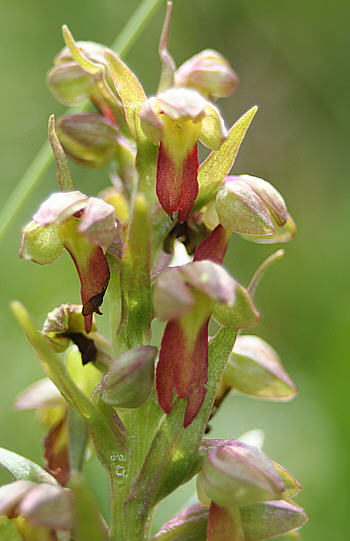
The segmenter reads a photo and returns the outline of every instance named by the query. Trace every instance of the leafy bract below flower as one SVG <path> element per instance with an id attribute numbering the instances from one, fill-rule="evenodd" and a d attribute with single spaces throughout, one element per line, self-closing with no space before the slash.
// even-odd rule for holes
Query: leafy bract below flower
<path id="1" fill-rule="evenodd" d="M 191 211 L 198 193 L 198 184 L 197 179 L 198 163 L 197 143 L 199 139 L 209 149 L 218 150 L 223 142 L 227 137 L 227 132 L 222 119 L 217 108 L 203 97 L 200 93 L 193 89 L 173 87 L 146 101 L 140 112 L 141 127 L 145 134 L 155 145 L 160 144 L 158 156 L 156 190 L 159 201 L 164 210 L 171 216 L 178 211 L 178 220 L 181 224 L 186 220 Z"/>
<path id="2" fill-rule="evenodd" d="M 40 264 L 48 264 L 58 259 L 65 247 L 71 256 L 77 269 L 81 284 L 82 312 L 84 316 L 86 333 L 91 331 L 93 311 L 100 315 L 99 307 L 102 303 L 104 294 L 109 283 L 110 273 L 107 261 L 104 252 L 111 245 L 116 233 L 114 207 L 97 198 L 90 198 L 78 191 L 53 193 L 40 207 L 33 219 L 24 230 L 20 254 L 23 259 L 29 259 Z"/>

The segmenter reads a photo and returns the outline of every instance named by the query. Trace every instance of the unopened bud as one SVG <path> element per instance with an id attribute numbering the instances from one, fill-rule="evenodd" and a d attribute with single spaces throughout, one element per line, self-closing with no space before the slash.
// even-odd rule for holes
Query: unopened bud
<path id="1" fill-rule="evenodd" d="M 232 439 L 229 444 L 209 451 L 202 465 L 202 469 L 197 480 L 200 490 L 204 492 L 210 500 L 223 507 L 240 507 L 267 500 L 281 498 L 285 487 L 279 474 L 265 454 L 257 448 Z"/>
<path id="2" fill-rule="evenodd" d="M 259 337 L 245 335 L 238 337 L 225 369 L 224 376 L 224 380 L 232 387 L 245 394 L 261 398 L 272 400 L 289 400 L 293 398 L 297 392 L 297 388 L 283 367 L 280 359 L 276 352 L 272 347 Z"/>
<path id="3" fill-rule="evenodd" d="M 119 129 L 100 114 L 92 113 L 81 113 L 76 115 L 72 115 L 60 118 L 57 123 L 56 130 L 59 139 L 67 154 L 79 164 L 87 167 L 94 168 L 102 167 L 115 157 L 118 149 L 118 141 Z"/>
<path id="4" fill-rule="evenodd" d="M 54 67 L 47 73 L 47 83 L 50 90 L 54 96 L 59 102 L 69 106 L 77 105 L 81 103 L 92 95 L 96 88 L 96 82 L 93 73 L 86 70 L 74 60 L 67 46 L 54 59 Z M 104 72 L 107 81 L 112 90 L 114 87 L 107 65 L 104 55 L 107 48 L 99 44 L 92 42 L 77 42 L 75 45 L 86 59 L 95 66 L 99 65 Z"/>
<path id="5" fill-rule="evenodd" d="M 232 69 L 228 61 L 222 55 L 215 51 L 207 49 L 194 56 L 181 65 L 179 69 L 175 72 L 175 82 L 176 86 L 192 86 L 204 94 L 209 98 L 220 98 L 230 96 L 236 89 L 238 82 L 238 78 L 236 74 Z"/>
<path id="6" fill-rule="evenodd" d="M 240 509 L 240 513 L 244 531 L 245 540 L 256 541 L 282 535 L 297 529 L 301 527 L 306 522 L 308 518 L 303 509 L 293 502 L 289 502 L 284 500 L 270 501 L 244 507 Z M 283 537 L 283 539 L 298 539 L 297 534 L 295 538 L 292 533 L 292 537 Z"/>
<path id="7" fill-rule="evenodd" d="M 223 187 L 219 190 L 216 200 L 216 210 L 218 214 L 220 222 L 224 228 L 234 232 L 249 235 L 255 235 L 268 236 L 273 234 L 275 229 L 274 222 L 281 228 L 286 222 L 288 217 L 286 206 L 282 197 L 267 181 L 246 175 L 236 177 L 232 176 L 226 177 Z"/>
<path id="8" fill-rule="evenodd" d="M 93 76 L 86 72 L 78 65 L 73 61 L 55 66 L 47 73 L 47 84 L 51 92 L 57 101 L 68 106 L 74 106 L 81 103 L 93 92 L 95 85 L 93 78 Z"/>
<path id="9" fill-rule="evenodd" d="M 154 378 L 154 362 L 157 352 L 157 348 L 152 346 L 141 346 L 124 352 L 111 362 L 109 371 L 104 377 L 102 383 L 102 397 L 103 401 L 115 407 L 124 408 L 135 408 L 141 406 L 148 398 L 152 390 Z"/>

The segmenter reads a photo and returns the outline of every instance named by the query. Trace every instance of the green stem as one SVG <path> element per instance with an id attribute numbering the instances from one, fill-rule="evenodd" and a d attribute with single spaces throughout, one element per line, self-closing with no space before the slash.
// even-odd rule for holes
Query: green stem
<path id="1" fill-rule="evenodd" d="M 54 158 L 50 144 L 46 141 L 37 154 L 0 211 L 0 243 L 3 238 L 20 212 L 30 196 L 39 184 L 43 176 Z M 132 16 L 112 45 L 112 49 L 122 57 L 126 55 L 133 45 L 142 31 L 156 11 L 165 0 L 144 0 Z M 89 102 L 85 102 L 77 111 L 84 111 Z"/>

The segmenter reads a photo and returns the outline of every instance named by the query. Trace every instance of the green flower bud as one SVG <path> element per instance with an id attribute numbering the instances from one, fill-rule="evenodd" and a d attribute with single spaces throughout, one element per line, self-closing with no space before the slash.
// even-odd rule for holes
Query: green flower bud
<path id="1" fill-rule="evenodd" d="M 66 153 L 80 165 L 92 168 L 97 168 L 102 167 L 115 157 L 118 150 L 118 144 L 119 131 L 115 125 L 101 115 L 94 113 L 81 113 L 76 115 L 72 115 L 60 118 L 57 123 L 56 130 L 59 139 Z"/>
<path id="2" fill-rule="evenodd" d="M 68 47 L 63 48 L 59 54 L 54 58 L 54 67 L 47 73 L 47 83 L 50 90 L 54 96 L 59 102 L 69 106 L 77 105 L 98 92 L 97 85 L 99 74 L 103 73 L 106 82 L 110 91 L 114 89 L 114 84 L 105 59 L 104 54 L 108 49 L 103 45 L 92 42 L 88 42 L 80 41 L 75 43 L 67 28 L 64 32 L 64 38 L 71 37 L 69 43 L 71 48 L 74 53 L 74 58 Z M 120 101 L 115 94 L 114 99 Z"/>
<path id="3" fill-rule="evenodd" d="M 216 203 L 216 209 L 221 225 L 227 230 L 242 234 L 249 235 L 272 236 L 275 229 L 274 221 L 280 228 L 287 222 L 288 216 L 285 204 L 281 195 L 267 181 L 246 175 L 242 175 L 237 177 L 231 176 L 226 177 L 224 184 L 217 194 Z"/>
<path id="4" fill-rule="evenodd" d="M 308 518 L 303 509 L 293 502 L 282 500 L 272 501 L 247 506 L 240 509 L 240 513 L 244 531 L 245 541 L 258 541 L 284 534 L 299 528 L 306 522 Z"/>
<path id="5" fill-rule="evenodd" d="M 75 62 L 71 61 L 53 67 L 47 74 L 47 84 L 52 94 L 58 102 L 68 106 L 75 106 L 81 104 L 93 91 L 95 87 L 93 76 L 85 71 L 78 65 Z"/>
<path id="6" fill-rule="evenodd" d="M 152 390 L 154 378 L 154 362 L 157 352 L 157 348 L 152 346 L 141 346 L 124 352 L 111 362 L 109 371 L 104 377 L 102 383 L 102 398 L 104 402 L 118 408 L 135 408 L 141 406 L 148 398 Z"/>
<path id="7" fill-rule="evenodd" d="M 267 500 L 281 498 L 285 488 L 279 474 L 265 454 L 257 448 L 235 440 L 230 440 L 230 444 L 209 451 L 202 465 L 202 469 L 197 479 L 199 493 L 204 492 L 208 498 L 221 507 L 240 507 Z"/>
<path id="8" fill-rule="evenodd" d="M 209 99 L 227 97 L 231 95 L 236 89 L 238 82 L 238 78 L 236 74 L 232 69 L 228 61 L 219 53 L 213 50 L 207 49 L 194 56 L 181 65 L 175 73 L 175 86 L 190 86 L 195 88 L 207 96 Z"/>
<path id="9" fill-rule="evenodd" d="M 292 399 L 297 394 L 297 388 L 283 367 L 280 358 L 272 347 L 259 337 L 245 335 L 238 337 L 225 369 L 224 378 L 228 385 L 235 388 L 242 393 L 260 398 L 283 401 Z"/>

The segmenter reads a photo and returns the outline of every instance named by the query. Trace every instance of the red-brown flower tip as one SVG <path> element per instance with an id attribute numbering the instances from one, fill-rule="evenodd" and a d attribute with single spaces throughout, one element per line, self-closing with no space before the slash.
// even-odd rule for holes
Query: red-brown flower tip
<path id="1" fill-rule="evenodd" d="M 198 191 L 197 175 L 198 166 L 197 143 L 199 139 L 205 146 L 214 150 L 218 149 L 227 137 L 227 132 L 219 112 L 210 102 L 206 101 L 202 94 L 189 88 L 177 88 L 173 87 L 146 101 L 140 112 L 140 119 L 141 127 L 146 136 L 156 145 L 160 144 L 157 169 L 157 193 L 159 201 L 164 210 L 171 216 L 178 211 L 178 222 L 183 223 L 189 215 L 193 207 Z"/>
<path id="2" fill-rule="evenodd" d="M 172 214 L 178 211 L 178 219 L 179 223 L 185 222 L 191 211 L 198 193 L 198 184 L 197 180 L 198 166 L 198 159 L 197 144 L 195 144 L 184 159 L 182 163 L 177 164 L 172 155 L 161 141 L 159 149 L 157 168 L 157 173 L 156 192 L 160 203 L 163 209 L 172 217 Z"/>
<path id="3" fill-rule="evenodd" d="M 228 245 L 231 233 L 226 230 L 220 225 L 218 225 L 197 247 L 195 251 L 194 257 L 194 261 L 210 260 L 211 261 L 218 264 L 222 264 Z"/>
<path id="4" fill-rule="evenodd" d="M 110 270 L 105 256 L 101 247 L 92 245 L 86 241 L 85 246 L 86 250 L 80 253 L 76 250 L 72 250 L 70 246 L 64 245 L 69 252 L 75 264 L 81 283 L 81 297 L 83 306 L 82 313 L 84 317 L 85 327 L 86 332 L 89 333 L 92 328 L 92 320 L 94 312 L 101 315 L 99 308 L 103 302 L 103 298 L 109 282 L 110 276 Z M 77 252 L 80 257 L 75 257 Z"/>
<path id="5" fill-rule="evenodd" d="M 184 428 L 190 425 L 197 415 L 206 395 L 208 352 L 208 319 L 202 326 L 193 344 L 189 344 L 179 320 L 171 320 L 167 324 L 162 340 L 159 358 L 156 369 L 156 386 L 159 404 L 165 413 L 170 413 L 172 406 L 172 396 L 175 389 L 179 398 L 188 398 L 184 422 Z"/>

